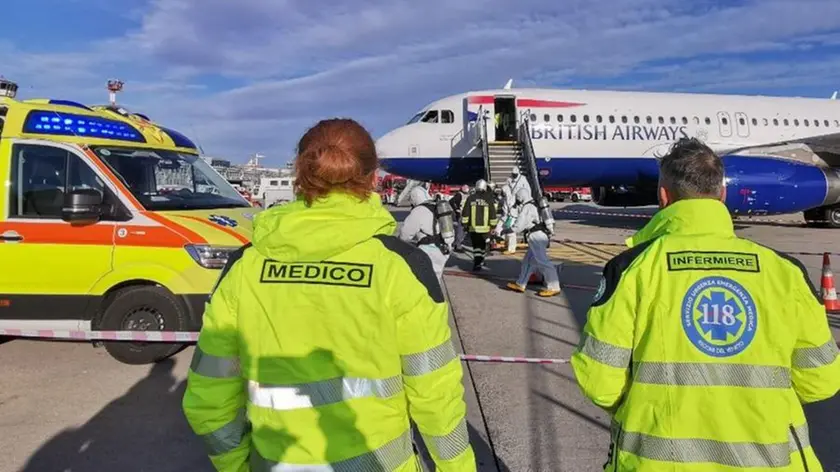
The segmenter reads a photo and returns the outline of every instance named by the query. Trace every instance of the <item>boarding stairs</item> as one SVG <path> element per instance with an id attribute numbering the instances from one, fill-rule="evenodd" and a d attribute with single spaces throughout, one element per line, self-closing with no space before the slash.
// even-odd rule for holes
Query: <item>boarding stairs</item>
<path id="1" fill-rule="evenodd" d="M 487 130 L 488 120 L 481 107 L 478 114 L 480 118 L 477 124 L 476 145 L 480 147 L 484 158 L 485 180 L 495 183 L 497 186 L 505 183 L 506 179 L 511 176 L 512 168 L 518 167 L 521 174 L 526 177 L 531 187 L 534 200 L 539 201 L 543 195 L 541 184 L 536 163 L 536 156 L 531 138 L 530 127 L 530 110 L 523 111 L 520 115 L 516 141 L 497 141 L 489 142 Z"/>
<path id="2" fill-rule="evenodd" d="M 523 157 L 523 149 L 522 144 L 516 141 L 488 142 L 488 156 L 489 172 L 487 172 L 487 178 L 488 182 L 492 182 L 497 186 L 503 185 L 510 176 L 514 168 L 518 168 L 523 175 L 527 173 L 526 167 Z"/>

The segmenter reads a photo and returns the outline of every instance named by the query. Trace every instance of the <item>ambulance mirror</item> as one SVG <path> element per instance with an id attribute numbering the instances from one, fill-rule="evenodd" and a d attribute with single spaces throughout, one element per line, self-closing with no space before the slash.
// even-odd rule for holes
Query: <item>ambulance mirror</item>
<path id="1" fill-rule="evenodd" d="M 76 188 L 67 193 L 64 200 L 64 204 L 62 208 L 62 219 L 71 223 L 90 224 L 97 222 L 102 215 L 103 196 L 98 190 L 90 188 Z"/>

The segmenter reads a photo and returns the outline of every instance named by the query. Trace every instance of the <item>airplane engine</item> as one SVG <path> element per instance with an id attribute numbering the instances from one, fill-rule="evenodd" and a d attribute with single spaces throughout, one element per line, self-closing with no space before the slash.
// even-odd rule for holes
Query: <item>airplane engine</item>
<path id="1" fill-rule="evenodd" d="M 631 207 L 657 205 L 658 199 L 655 187 L 614 186 L 592 187 L 592 197 L 594 202 L 601 206 L 608 207 Z"/>
<path id="2" fill-rule="evenodd" d="M 733 214 L 744 215 L 779 214 L 802 212 L 817 207 L 825 207 L 840 204 L 840 168 L 823 168 L 795 161 L 765 157 L 724 156 L 727 193 L 726 203 Z"/>

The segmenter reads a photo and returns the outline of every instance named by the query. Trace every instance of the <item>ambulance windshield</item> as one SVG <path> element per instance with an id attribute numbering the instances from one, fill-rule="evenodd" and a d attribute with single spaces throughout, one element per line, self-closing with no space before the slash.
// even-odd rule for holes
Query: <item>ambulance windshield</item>
<path id="1" fill-rule="evenodd" d="M 185 210 L 250 207 L 250 205 L 224 178 L 219 175 L 199 156 L 171 151 L 128 148 L 124 147 L 97 146 L 92 149 L 121 179 L 126 186 L 148 211 Z"/>

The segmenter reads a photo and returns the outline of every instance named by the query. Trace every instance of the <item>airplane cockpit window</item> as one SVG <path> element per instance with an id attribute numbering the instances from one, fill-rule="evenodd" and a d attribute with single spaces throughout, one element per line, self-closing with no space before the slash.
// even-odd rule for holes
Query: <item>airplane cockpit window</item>
<path id="1" fill-rule="evenodd" d="M 423 116 L 426 112 L 425 111 L 421 111 L 413 116 L 408 122 L 407 124 L 412 124 L 418 122 Z"/>
<path id="2" fill-rule="evenodd" d="M 454 123 L 454 114 L 452 110 L 442 110 L 441 113 L 441 122 L 444 123 Z"/>
<path id="3" fill-rule="evenodd" d="M 427 112 L 426 113 L 421 120 L 422 122 L 427 123 L 437 123 L 438 121 L 438 114 L 439 116 L 438 110 L 431 110 Z"/>

